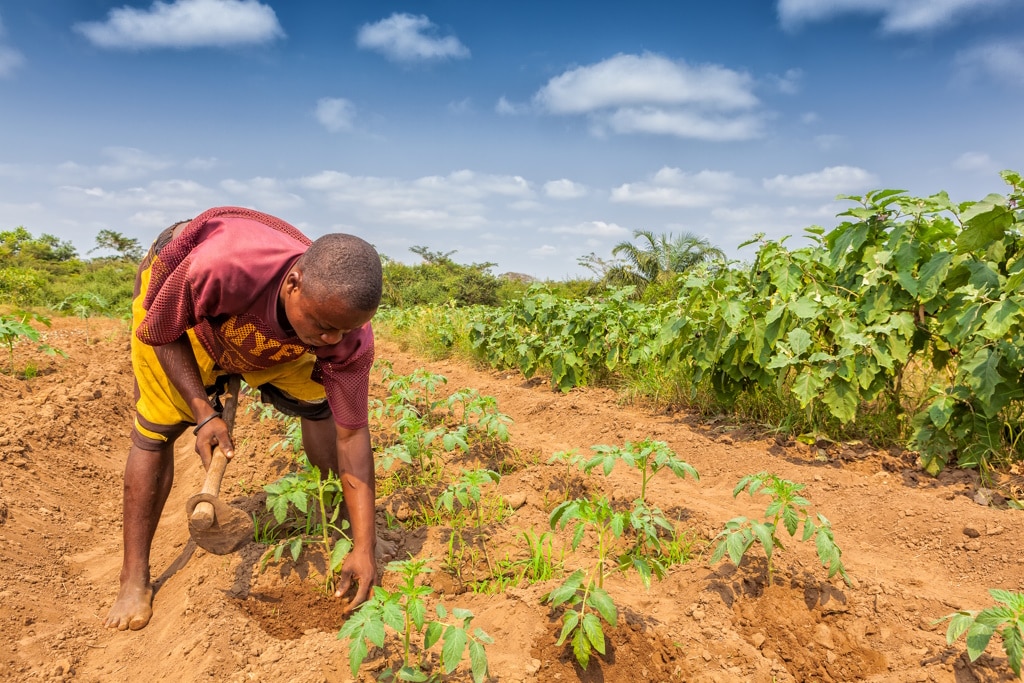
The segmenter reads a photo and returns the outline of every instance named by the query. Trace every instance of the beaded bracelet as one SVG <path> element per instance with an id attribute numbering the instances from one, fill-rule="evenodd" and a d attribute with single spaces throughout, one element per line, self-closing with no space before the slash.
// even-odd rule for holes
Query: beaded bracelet
<path id="1" fill-rule="evenodd" d="M 193 430 L 193 435 L 198 435 L 200 429 L 213 419 L 221 417 L 221 413 L 216 411 L 202 420 L 197 424 Z"/>

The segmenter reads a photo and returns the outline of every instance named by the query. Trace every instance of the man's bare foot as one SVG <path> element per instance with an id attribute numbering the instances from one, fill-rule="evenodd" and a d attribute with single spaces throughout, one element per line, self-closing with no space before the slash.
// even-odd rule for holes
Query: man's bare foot
<path id="1" fill-rule="evenodd" d="M 118 596 L 110 610 L 103 624 L 109 628 L 115 628 L 122 631 L 127 629 L 140 630 L 148 624 L 152 616 L 152 606 L 153 588 L 148 582 L 142 585 L 134 584 L 122 584 Z"/>

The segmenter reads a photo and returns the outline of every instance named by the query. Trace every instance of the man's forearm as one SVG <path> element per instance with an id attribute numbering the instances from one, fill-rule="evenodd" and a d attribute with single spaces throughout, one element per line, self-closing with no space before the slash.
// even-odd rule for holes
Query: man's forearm
<path id="1" fill-rule="evenodd" d="M 165 345 L 153 347 L 157 358 L 172 384 L 189 406 L 194 420 L 199 421 L 213 413 L 213 409 L 207 396 L 193 348 L 187 335 L 182 335 L 178 340 Z"/>
<path id="2" fill-rule="evenodd" d="M 372 551 L 375 546 L 376 537 L 375 528 L 375 476 L 373 459 L 368 429 L 349 431 L 339 428 L 337 445 L 338 449 L 338 466 L 343 489 L 344 498 L 350 519 L 352 536 L 355 547 Z"/>

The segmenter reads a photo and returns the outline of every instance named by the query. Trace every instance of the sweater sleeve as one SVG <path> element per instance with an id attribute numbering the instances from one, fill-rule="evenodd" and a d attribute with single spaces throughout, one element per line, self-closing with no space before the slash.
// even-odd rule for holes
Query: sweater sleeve
<path id="1" fill-rule="evenodd" d="M 368 324 L 352 332 L 329 352 L 317 350 L 317 360 L 313 379 L 322 383 L 336 423 L 343 428 L 358 429 L 368 425 L 368 400 L 369 378 L 374 359 L 374 343 L 372 327 Z"/>
<path id="2" fill-rule="evenodd" d="M 190 258 L 186 258 L 178 264 L 176 268 L 166 273 L 160 278 L 151 280 L 144 295 L 145 314 L 136 331 L 136 335 L 140 341 L 149 345 L 158 346 L 170 343 L 176 340 L 197 324 L 199 320 L 196 292 L 189 275 Z"/>

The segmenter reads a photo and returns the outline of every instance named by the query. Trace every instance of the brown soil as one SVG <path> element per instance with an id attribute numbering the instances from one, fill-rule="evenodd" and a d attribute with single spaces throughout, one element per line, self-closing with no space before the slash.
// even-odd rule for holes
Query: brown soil
<path id="1" fill-rule="evenodd" d="M 979 505 L 976 474 L 951 471 L 936 479 L 921 475 L 909 457 L 856 447 L 817 449 L 725 426 L 702 424 L 684 413 L 663 414 L 620 403 L 608 389 L 552 393 L 546 384 L 450 361 L 428 362 L 381 341 L 378 354 L 403 374 L 424 366 L 447 377 L 449 390 L 474 386 L 514 419 L 512 444 L 501 456 L 504 475 L 497 490 L 520 507 L 483 539 L 469 539 L 459 578 L 440 570 L 451 530 L 386 528 L 388 517 L 422 500 L 422 492 L 400 491 L 379 501 L 379 532 L 388 557 L 433 557 L 435 571 L 428 579 L 445 606 L 472 609 L 474 622 L 496 640 L 487 649 L 493 681 L 802 681 L 1011 681 L 998 637 L 978 662 L 968 663 L 963 641 L 949 647 L 934 620 L 958 609 L 981 609 L 992 604 L 987 588 L 1024 589 L 1020 536 L 1023 512 Z M 253 542 L 230 557 L 209 555 L 190 540 L 183 512 L 187 497 L 201 488 L 202 468 L 185 439 L 179 446 L 177 478 L 154 544 L 155 616 L 140 632 L 110 632 L 101 623 L 116 593 L 120 556 L 121 471 L 128 446 L 132 385 L 124 323 L 57 319 L 45 340 L 69 353 L 68 359 L 45 357 L 26 345 L 14 349 L 19 369 L 32 362 L 38 374 L 30 379 L 0 374 L 5 403 L 0 426 L 0 681 L 83 680 L 350 681 L 345 643 L 336 639 L 341 604 L 324 595 L 316 558 L 258 569 L 263 548 Z M 487 542 L 488 560 L 523 556 L 522 530 L 546 531 L 548 514 L 568 486 L 628 503 L 637 493 L 638 477 L 625 469 L 565 482 L 565 468 L 546 463 L 553 452 L 648 438 L 664 440 L 702 475 L 699 482 L 656 475 L 649 497 L 693 536 L 695 558 L 646 590 L 636 574 L 612 573 L 605 585 L 619 609 L 619 627 L 608 631 L 608 653 L 581 671 L 565 648 L 554 646 L 561 620 L 539 601 L 558 581 L 512 587 L 491 596 L 465 590 L 487 568 L 480 551 Z M 741 476 L 765 470 L 808 485 L 803 493 L 831 522 L 853 585 L 827 578 L 810 545 L 794 540 L 775 556 L 774 582 L 767 586 L 764 555 L 753 551 L 738 569 L 727 562 L 709 566 L 708 542 L 733 516 L 761 514 L 767 499 L 731 495 Z M 262 485 L 286 473 L 293 461 L 273 444 L 282 438 L 275 424 L 243 409 L 236 429 L 237 457 L 228 470 L 221 496 L 249 512 L 263 511 Z M 372 651 L 358 680 L 370 680 L 396 654 Z M 567 550 L 566 566 L 585 566 L 593 549 L 586 540 L 576 555 Z M 555 547 L 569 547 L 565 532 L 558 533 Z M 448 680 L 469 681 L 462 670 Z"/>

